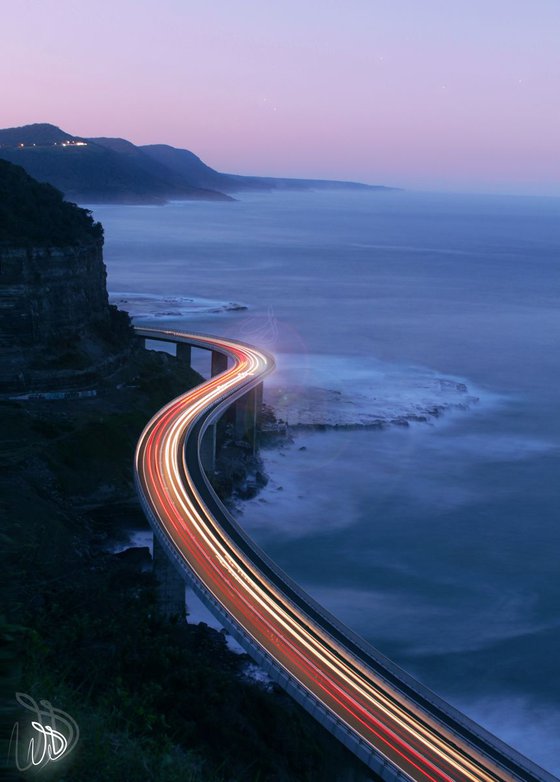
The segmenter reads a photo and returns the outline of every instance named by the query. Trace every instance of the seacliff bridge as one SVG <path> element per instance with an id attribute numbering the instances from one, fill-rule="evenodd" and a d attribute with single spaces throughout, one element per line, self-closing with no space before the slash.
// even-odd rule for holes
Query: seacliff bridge
<path id="1" fill-rule="evenodd" d="M 135 461 L 135 478 L 141 503 L 154 532 L 155 561 L 159 579 L 184 602 L 184 582 L 188 582 L 220 622 L 266 672 L 382 780 L 426 782 L 554 782 L 554 777 L 481 728 L 392 663 L 320 606 L 272 562 L 241 529 L 216 496 L 205 473 L 214 469 L 217 421 L 233 404 L 235 433 L 254 447 L 258 411 L 261 407 L 263 378 L 275 368 L 272 355 L 231 339 L 136 328 L 139 338 L 176 344 L 177 359 L 190 363 L 192 347 L 212 351 L 211 379 L 169 403 L 150 420 L 139 440 Z"/>

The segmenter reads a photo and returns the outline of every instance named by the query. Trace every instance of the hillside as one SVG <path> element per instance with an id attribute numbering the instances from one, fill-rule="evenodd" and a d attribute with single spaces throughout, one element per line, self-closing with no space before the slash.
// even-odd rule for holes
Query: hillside
<path id="1" fill-rule="evenodd" d="M 172 166 L 168 166 L 166 162 L 157 160 L 154 156 L 150 155 L 141 147 L 137 146 L 125 139 L 117 138 L 100 137 L 87 140 L 90 143 L 103 148 L 135 168 L 135 170 L 147 177 L 156 180 L 164 181 L 178 192 L 182 192 L 186 189 L 195 191 L 203 194 L 208 193 L 216 193 L 219 189 L 211 183 L 200 182 L 196 179 L 185 176 L 179 168 Z M 223 200 L 233 200 L 221 193 Z"/>
<path id="2" fill-rule="evenodd" d="M 231 193 L 246 190 L 271 190 L 275 187 L 263 178 L 242 176 L 218 172 L 207 165 L 191 151 L 184 149 L 180 149 L 163 144 L 141 146 L 144 152 L 153 159 L 178 172 L 196 186 L 218 188 L 225 192 Z"/>
<path id="3" fill-rule="evenodd" d="M 160 204 L 170 200 L 233 200 L 229 194 L 246 191 L 333 189 L 352 189 L 385 191 L 394 189 L 382 186 L 342 181 L 244 176 L 218 172 L 207 165 L 191 151 L 162 144 L 137 146 L 125 139 L 108 137 L 92 138 L 71 135 L 53 125 L 43 123 L 0 130 L 0 157 L 21 166 L 32 176 L 40 181 L 49 183 L 63 192 L 66 197 L 84 203 L 145 203 Z"/>
<path id="4" fill-rule="evenodd" d="M 302 190 L 350 189 L 354 190 L 387 191 L 396 189 L 378 185 L 369 185 L 356 182 L 332 180 L 245 176 L 218 172 L 205 164 L 200 158 L 188 150 L 175 148 L 168 145 L 144 145 L 140 148 L 155 160 L 180 173 L 193 184 L 199 187 L 217 188 L 226 193 L 233 193 L 245 191 Z"/>
<path id="5" fill-rule="evenodd" d="M 22 167 L 32 176 L 42 182 L 47 182 L 62 191 L 67 198 L 85 203 L 163 203 L 170 199 L 183 200 L 231 200 L 229 196 L 222 193 L 196 187 L 139 151 L 137 155 L 131 155 L 112 148 L 105 143 L 100 143 L 71 135 L 52 125 L 36 124 L 19 128 L 0 130 L 0 157 Z"/>

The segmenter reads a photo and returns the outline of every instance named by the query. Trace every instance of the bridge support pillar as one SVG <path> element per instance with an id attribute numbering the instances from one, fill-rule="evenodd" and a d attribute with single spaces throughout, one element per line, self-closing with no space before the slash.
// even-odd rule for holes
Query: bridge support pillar
<path id="1" fill-rule="evenodd" d="M 218 441 L 223 439 L 225 420 L 220 419 L 218 422 L 208 427 L 203 438 L 201 450 L 202 465 L 207 474 L 215 471 L 217 447 Z M 227 370 L 228 364 L 227 356 L 216 351 L 211 351 L 211 375 L 212 377 Z M 220 427 L 220 431 L 218 433 L 218 427 Z"/>
<path id="2" fill-rule="evenodd" d="M 262 405 L 262 384 L 249 391 L 235 403 L 235 435 L 236 439 L 244 439 L 251 447 L 253 455 L 257 452 L 257 422 L 260 416 Z"/>
<path id="3" fill-rule="evenodd" d="M 179 362 L 186 364 L 190 369 L 191 365 L 191 361 L 192 351 L 191 345 L 185 343 L 179 342 L 176 347 L 176 356 Z"/>
<path id="4" fill-rule="evenodd" d="M 201 445 L 201 459 L 203 468 L 207 473 L 211 473 L 215 471 L 216 455 L 216 430 L 217 424 L 211 424 L 206 430 L 203 437 Z"/>
<path id="5" fill-rule="evenodd" d="M 164 549 L 154 534 L 153 543 L 153 572 L 157 581 L 156 596 L 158 613 L 166 619 L 178 617 L 179 621 L 185 620 L 186 614 L 185 583 L 177 570 L 169 559 Z"/>
<path id="6" fill-rule="evenodd" d="M 227 356 L 221 353 L 212 350 L 211 357 L 211 376 L 214 376 L 226 370 L 228 363 Z"/>
<path id="7" fill-rule="evenodd" d="M 256 403 L 256 416 L 255 420 L 257 428 L 262 421 L 263 403 L 263 384 L 262 382 L 257 386 L 255 387 Z"/>

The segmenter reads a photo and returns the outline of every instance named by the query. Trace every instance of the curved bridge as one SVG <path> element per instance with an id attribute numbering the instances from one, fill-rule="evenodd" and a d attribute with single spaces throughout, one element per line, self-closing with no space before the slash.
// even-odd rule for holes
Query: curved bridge
<path id="1" fill-rule="evenodd" d="M 149 422 L 139 440 L 135 460 L 135 479 L 140 500 L 156 537 L 179 572 L 232 635 L 268 674 L 384 781 L 413 780 L 420 782 L 493 782 L 500 781 L 554 782 L 554 778 L 458 712 L 391 662 L 326 611 L 294 583 L 246 535 L 218 499 L 207 480 L 200 458 L 205 432 L 229 406 L 256 387 L 274 368 L 274 358 L 265 352 L 231 339 L 137 328 L 140 337 L 202 348 L 229 358 L 230 366 L 223 362 L 220 373 L 166 405 Z"/>

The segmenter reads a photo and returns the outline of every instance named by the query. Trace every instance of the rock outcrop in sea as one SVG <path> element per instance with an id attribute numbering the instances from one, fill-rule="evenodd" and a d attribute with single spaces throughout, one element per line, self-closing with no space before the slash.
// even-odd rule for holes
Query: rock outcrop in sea
<path id="1" fill-rule="evenodd" d="M 378 387 L 358 392 L 353 386 L 349 391 L 322 387 L 290 385 L 286 386 L 269 386 L 266 390 L 265 399 L 274 411 L 276 422 L 283 421 L 291 431 L 302 430 L 330 430 L 379 429 L 390 425 L 407 426 L 412 422 L 426 423 L 438 418 L 445 413 L 460 410 L 468 410 L 479 402 L 478 395 L 471 392 L 462 381 L 425 374 L 420 379 L 411 373 L 404 371 L 398 377 L 378 377 Z"/>

